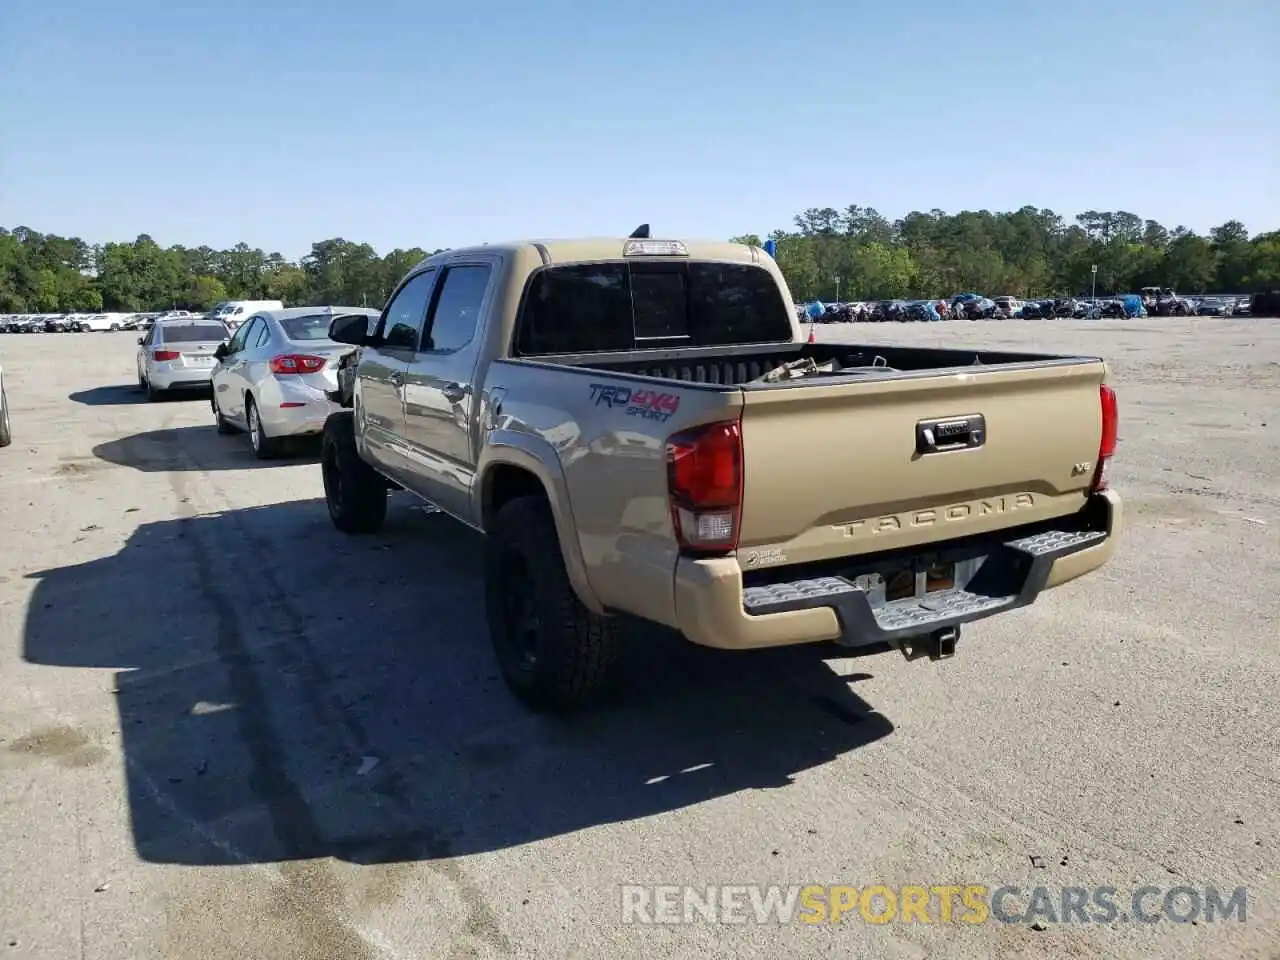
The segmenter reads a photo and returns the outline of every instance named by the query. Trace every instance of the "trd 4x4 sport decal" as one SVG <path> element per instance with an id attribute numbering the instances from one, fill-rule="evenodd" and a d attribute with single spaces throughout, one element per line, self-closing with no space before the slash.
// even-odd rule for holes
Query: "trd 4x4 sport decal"
<path id="1" fill-rule="evenodd" d="M 622 408 L 627 416 L 634 416 L 653 421 L 664 422 L 679 409 L 680 395 L 671 393 L 664 393 L 645 389 L 635 390 L 622 386 L 594 383 L 590 384 L 591 398 L 596 406 L 605 405 L 612 409 Z"/>

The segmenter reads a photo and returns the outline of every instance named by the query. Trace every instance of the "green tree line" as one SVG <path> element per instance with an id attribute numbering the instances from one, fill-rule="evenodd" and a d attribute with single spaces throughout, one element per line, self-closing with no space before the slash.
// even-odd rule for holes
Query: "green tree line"
<path id="1" fill-rule="evenodd" d="M 1093 283 L 1092 266 L 1097 265 L 1097 294 L 1135 292 L 1146 286 L 1169 287 L 1180 293 L 1245 293 L 1280 288 L 1280 230 L 1251 237 L 1243 224 L 1233 219 L 1203 235 L 1181 226 L 1171 229 L 1128 212 L 1086 211 L 1069 223 L 1054 211 L 1027 206 L 1015 212 L 967 211 L 951 215 L 939 210 L 912 213 L 892 223 L 872 208 L 850 206 L 844 209 L 812 208 L 795 217 L 793 230 L 776 230 L 770 236 L 776 243 L 776 258 L 796 297 L 836 300 L 836 278 L 840 277 L 839 298 L 851 300 L 946 296 L 965 291 L 1023 297 L 1089 294 Z M 734 239 L 760 244 L 757 234 Z"/>
<path id="2" fill-rule="evenodd" d="M 290 305 L 331 304 L 380 306 L 407 270 L 430 253 L 420 248 L 396 249 L 380 257 L 370 245 L 335 238 L 313 243 L 310 253 L 296 262 L 242 243 L 222 252 L 209 247 L 160 246 L 147 234 L 128 242 L 114 242 L 93 246 L 80 239 L 40 233 L 22 226 L 11 230 L 0 228 L 0 313 L 114 310 L 206 309 L 225 299 L 279 299 Z"/>
<path id="3" fill-rule="evenodd" d="M 779 265 L 797 297 L 835 299 L 838 276 L 843 299 L 947 296 L 962 290 L 1027 297 L 1089 293 L 1096 263 L 1098 293 L 1134 291 L 1144 286 L 1168 286 L 1180 292 L 1244 293 L 1280 288 L 1280 230 L 1250 237 L 1244 225 L 1234 219 L 1202 235 L 1183 227 L 1169 228 L 1131 213 L 1087 211 L 1069 222 L 1051 210 L 1025 207 L 1015 212 L 915 212 L 891 222 L 873 209 L 854 206 L 843 209 L 812 208 L 795 217 L 794 229 L 773 231 Z M 290 305 L 327 303 L 380 306 L 403 274 L 429 252 L 421 248 L 396 249 L 380 256 L 370 245 L 336 238 L 316 242 L 298 262 L 242 243 L 221 252 L 210 247 L 161 246 L 145 233 L 131 242 L 90 243 L 21 227 L 0 230 L 0 313 L 188 308 L 201 311 L 224 299 L 279 299 Z M 733 239 L 760 245 L 760 236 L 747 235 Z"/>

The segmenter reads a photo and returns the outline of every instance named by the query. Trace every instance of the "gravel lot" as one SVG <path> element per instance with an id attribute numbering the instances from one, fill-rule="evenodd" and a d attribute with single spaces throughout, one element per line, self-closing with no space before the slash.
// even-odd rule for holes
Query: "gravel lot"
<path id="1" fill-rule="evenodd" d="M 205 398 L 148 405 L 132 390 L 134 335 L 0 337 L 16 440 L 0 454 L 0 957 L 347 960 L 358 958 L 525 957 L 1280 957 L 1280 681 L 1280 322 L 1242 319 L 818 326 L 820 339 L 1032 348 L 1107 356 L 1121 401 L 1120 447 L 1112 476 L 1127 500 L 1127 531 L 1114 564 L 1019 611 L 969 628 L 952 662 L 821 658 L 815 650 L 720 656 L 656 637 L 615 706 L 565 723 L 530 717 L 498 680 L 485 633 L 476 539 L 422 506 L 398 499 L 383 535 L 348 540 L 331 528 L 312 456 L 259 465 L 243 438 L 216 436 Z M 1118 887 L 1120 906 L 1140 886 L 1249 887 L 1246 923 L 868 924 L 854 910 L 840 925 L 623 925 L 620 884 L 959 884 Z"/>

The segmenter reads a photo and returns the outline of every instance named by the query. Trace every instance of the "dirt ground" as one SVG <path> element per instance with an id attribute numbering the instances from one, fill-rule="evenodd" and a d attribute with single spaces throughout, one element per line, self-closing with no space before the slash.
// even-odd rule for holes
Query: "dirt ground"
<path id="1" fill-rule="evenodd" d="M 313 454 L 259 464 L 242 437 L 216 436 L 206 398 L 147 404 L 133 389 L 134 335 L 0 336 L 15 442 L 0 452 L 0 958 L 164 960 L 518 957 L 1250 958 L 1280 958 L 1280 656 L 1280 321 L 1207 319 L 818 326 L 819 339 L 1028 348 L 1106 356 L 1120 397 L 1121 428 L 1112 481 L 1125 498 L 1127 527 L 1115 562 L 1022 610 L 968 627 L 955 660 L 825 659 L 812 649 L 725 656 L 656 636 L 615 704 L 569 721 L 538 719 L 517 705 L 499 680 L 485 633 L 477 539 L 427 507 L 397 494 L 383 534 L 346 539 L 329 524 Z M 1035 889 L 1116 887 L 1121 918 L 1106 922 L 869 922 L 855 908 L 840 923 L 624 924 L 623 885 L 815 884 L 1019 887 L 1003 909 L 1020 914 Z M 1128 915 L 1132 892 L 1149 884 L 1153 911 L 1171 887 L 1248 889 L 1246 918 L 1143 923 Z"/>

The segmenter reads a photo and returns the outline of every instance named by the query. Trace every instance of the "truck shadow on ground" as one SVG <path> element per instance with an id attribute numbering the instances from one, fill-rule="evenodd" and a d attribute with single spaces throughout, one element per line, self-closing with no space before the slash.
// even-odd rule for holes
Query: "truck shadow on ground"
<path id="1" fill-rule="evenodd" d="M 740 655 L 701 650 L 658 630 L 631 630 L 626 681 L 607 706 L 564 720 L 533 716 L 513 699 L 497 674 L 483 615 L 480 539 L 453 521 L 396 497 L 383 534 L 351 539 L 333 531 L 323 501 L 305 501 L 143 524 L 115 556 L 39 573 L 24 632 L 26 660 L 50 666 L 113 668 L 134 841 L 144 861 L 195 865 L 270 862 L 330 856 L 358 864 L 425 860 L 502 849 L 603 824 L 654 816 L 743 790 L 787 787 L 794 776 L 889 734 L 892 724 L 869 708 L 811 647 Z"/>
<path id="2" fill-rule="evenodd" d="M 104 442 L 95 446 L 92 453 L 101 460 L 149 473 L 171 473 L 175 471 L 197 471 L 238 470 L 286 465 L 318 460 L 319 438 L 298 438 L 286 443 L 281 456 L 261 461 L 254 455 L 247 435 L 239 432 L 226 435 L 218 434 L 212 422 L 206 425 L 174 427 L 147 431 Z"/>

